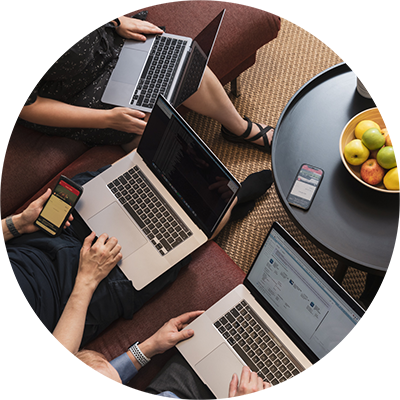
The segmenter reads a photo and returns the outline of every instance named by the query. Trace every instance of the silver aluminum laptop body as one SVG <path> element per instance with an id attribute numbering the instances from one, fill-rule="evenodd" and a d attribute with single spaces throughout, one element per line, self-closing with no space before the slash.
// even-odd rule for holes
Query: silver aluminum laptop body
<path id="1" fill-rule="evenodd" d="M 177 348 L 203 381 L 218 399 L 228 397 L 228 387 L 234 372 L 240 377 L 242 367 L 246 364 L 266 380 L 275 384 L 287 379 L 292 375 L 284 367 L 292 363 L 300 372 L 316 362 L 330 351 L 346 336 L 359 320 L 364 312 L 360 307 L 300 246 L 278 223 L 274 222 L 263 245 L 243 283 L 234 289 L 189 325 L 186 329 L 194 329 L 195 335 L 190 339 L 178 344 Z M 228 331 L 239 319 L 234 320 L 229 311 L 236 305 L 241 306 L 244 299 L 254 311 L 261 328 L 246 327 L 240 336 Z M 277 343 L 273 351 L 260 348 L 263 331 L 267 332 Z M 283 352 L 289 361 L 279 362 L 274 369 L 275 378 L 258 362 L 264 358 L 268 364 L 276 363 L 273 359 L 281 359 Z M 239 348 L 239 343 L 244 340 L 254 354 L 253 358 L 247 357 Z M 219 321 L 228 316 L 230 325 L 227 331 L 219 326 Z M 242 334 L 248 335 L 242 340 Z"/>
<path id="2" fill-rule="evenodd" d="M 124 44 L 115 67 L 108 82 L 102 97 L 103 102 L 111 105 L 133 108 L 145 112 L 150 112 L 159 93 L 163 95 L 175 108 L 194 93 L 199 87 L 216 39 L 225 11 L 224 9 L 194 40 L 188 37 L 164 33 L 160 36 L 149 36 L 145 43 L 127 39 Z M 175 68 L 166 67 L 164 71 L 155 72 L 153 76 L 147 78 L 143 77 L 148 70 L 150 62 L 157 57 L 169 61 L 175 56 L 180 60 Z M 161 39 L 171 39 L 182 47 L 176 50 L 176 55 L 167 54 L 159 56 L 153 46 L 159 46 L 155 42 Z M 144 90 L 150 85 L 164 85 L 159 80 L 160 76 L 168 73 L 172 75 L 170 83 L 166 86 L 161 86 L 152 99 L 143 97 Z M 200 71 L 194 74 L 193 69 L 197 70 L 194 66 L 200 62 Z"/>
<path id="3" fill-rule="evenodd" d="M 140 290 L 203 244 L 210 238 L 232 202 L 240 186 L 236 180 L 189 126 L 164 98 L 160 96 L 151 115 L 137 151 L 131 153 L 84 185 L 84 192 L 76 209 L 91 229 L 99 236 L 104 233 L 117 238 L 122 247 L 123 258 L 120 264 L 121 269 L 137 290 Z M 160 250 L 158 238 L 152 238 L 140 222 L 132 218 L 131 209 L 121 203 L 108 185 L 137 165 L 142 174 L 148 179 L 163 203 L 191 231 L 187 238 L 170 250 Z M 227 202 L 214 191 L 208 191 L 210 176 L 225 176 L 230 198 Z M 159 203 L 155 198 L 151 204 L 142 204 L 136 214 L 151 215 L 148 206 Z M 199 166 L 196 157 L 205 159 L 211 174 L 207 174 Z M 161 223 L 153 221 L 159 223 L 161 231 L 168 221 L 161 214 Z M 142 190 L 131 188 L 132 197 Z"/>

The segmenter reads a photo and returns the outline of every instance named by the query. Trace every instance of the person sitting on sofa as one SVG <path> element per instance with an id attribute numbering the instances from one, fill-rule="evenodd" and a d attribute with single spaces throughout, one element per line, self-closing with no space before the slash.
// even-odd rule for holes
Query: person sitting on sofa
<path id="1" fill-rule="evenodd" d="M 88 233 L 88 228 L 78 215 L 69 218 L 65 226 L 66 230 L 58 237 L 50 237 L 38 230 L 34 223 L 51 193 L 49 188 L 43 195 L 33 202 L 21 213 L 2 220 L 3 235 L 13 270 L 24 294 L 32 307 L 44 324 L 67 349 L 93 367 L 118 381 L 129 381 L 142 365 L 128 356 L 132 353 L 124 353 L 110 364 L 98 353 L 84 350 L 79 353 L 79 348 L 92 340 L 114 320 L 120 317 L 131 318 L 134 312 L 163 287 L 174 280 L 182 267 L 187 264 L 190 258 L 184 260 L 138 293 L 118 268 L 114 268 L 122 257 L 121 248 L 116 239 L 103 234 L 95 242 L 95 233 L 91 232 L 82 242 L 82 238 Z M 192 335 L 193 331 L 181 331 L 184 325 L 202 312 L 193 312 L 169 321 L 164 327 L 139 347 L 149 357 L 173 347 L 177 342 Z M 172 389 L 184 398 L 188 398 L 186 393 L 195 393 L 192 398 L 201 398 L 199 393 L 207 393 L 208 389 L 200 382 L 188 365 L 182 371 L 180 367 L 184 360 L 175 359 L 175 364 L 169 364 L 166 374 L 168 383 L 173 381 L 168 374 L 172 374 L 177 382 L 184 382 L 181 389 L 170 386 L 165 386 L 156 379 L 148 390 L 150 394 Z M 239 385 L 238 376 L 233 376 L 229 390 L 230 396 L 253 392 L 271 386 L 244 368 Z M 260 178 L 265 179 L 264 171 L 252 175 L 243 184 L 245 190 L 237 202 L 249 201 L 252 195 L 259 195 Z M 105 168 L 93 173 L 85 173 L 73 178 L 82 184 Z M 177 396 L 170 393 L 163 393 L 163 396 Z M 175 365 L 179 366 L 177 375 Z M 210 398 L 208 393 L 204 398 Z"/>
<path id="2" fill-rule="evenodd" d="M 19 120 L 21 124 L 50 135 L 63 136 L 82 141 L 89 145 L 113 144 L 120 145 L 127 151 L 136 148 L 146 125 L 148 115 L 137 110 L 123 107 L 114 107 L 101 102 L 102 95 L 117 60 L 124 38 L 145 41 L 147 34 L 162 34 L 162 30 L 149 22 L 123 16 L 103 26 L 89 34 L 71 48 L 50 68 L 39 82 L 21 111 Z M 258 124 L 240 116 L 219 81 L 209 68 L 207 67 L 199 90 L 183 103 L 184 106 L 198 113 L 219 121 L 222 125 L 221 134 L 227 140 L 238 143 L 250 143 L 265 152 L 270 153 L 274 129 L 268 126 Z"/>
<path id="3" fill-rule="evenodd" d="M 62 345 L 84 363 L 111 379 L 124 384 L 128 383 L 137 373 L 144 366 L 157 354 L 161 354 L 175 346 L 178 342 L 188 339 L 196 333 L 190 329 L 183 330 L 192 320 L 203 313 L 203 311 L 194 311 L 183 314 L 166 322 L 158 331 L 145 341 L 132 345 L 129 350 L 110 362 L 100 353 L 90 350 L 79 350 L 85 323 L 85 317 L 92 292 L 89 288 L 95 287 L 98 280 L 102 278 L 112 268 L 113 263 L 120 255 L 118 245 L 110 245 L 110 250 L 103 258 L 105 262 L 102 263 L 98 253 L 94 253 L 91 267 L 87 266 L 82 283 L 81 289 L 75 290 L 71 296 L 53 334 Z M 203 384 L 181 355 L 177 355 L 170 360 L 145 391 L 167 397 L 197 399 L 208 399 L 214 397 L 207 387 Z M 229 387 L 229 397 L 233 397 L 251 393 L 267 388 L 272 385 L 263 381 L 257 374 L 245 366 L 242 371 L 240 382 L 236 374 L 232 377 Z M 85 242 L 83 248 L 84 255 L 90 248 L 90 236 Z M 82 262 L 82 271 L 85 269 Z"/>
<path id="4" fill-rule="evenodd" d="M 76 212 L 67 222 L 65 231 L 59 237 L 50 237 L 33 224 L 51 193 L 49 188 L 43 195 L 29 205 L 22 213 L 8 217 L 2 220 L 3 234 L 8 255 L 16 278 L 27 300 L 44 325 L 52 332 L 57 329 L 59 319 L 66 312 L 68 303 L 76 297 L 74 293 L 81 288 L 80 277 L 90 277 L 90 267 L 86 267 L 86 255 L 93 253 L 96 258 L 98 253 L 114 245 L 110 251 L 117 252 L 118 244 L 115 239 L 102 234 L 94 244 L 94 234 Z M 182 268 L 190 262 L 190 256 L 188 256 L 139 292 L 135 289 L 119 268 L 111 268 L 98 275 L 86 296 L 86 300 L 94 299 L 90 303 L 84 326 L 82 346 L 99 335 L 110 323 L 119 318 L 131 319 L 134 313 L 140 309 L 144 304 L 164 287 L 173 282 Z M 272 173 L 268 169 L 251 175 L 242 183 L 242 187 L 232 205 L 217 230 L 218 233 L 229 220 L 244 218 L 255 205 L 255 199 L 264 194 L 272 184 Z M 95 172 L 86 172 L 75 176 L 73 180 L 82 185 L 110 166 L 106 166 Z M 115 260 L 114 267 L 119 260 Z"/>

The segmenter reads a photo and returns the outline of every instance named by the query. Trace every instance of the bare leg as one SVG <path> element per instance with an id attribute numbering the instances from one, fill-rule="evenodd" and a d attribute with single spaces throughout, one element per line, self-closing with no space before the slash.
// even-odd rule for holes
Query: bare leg
<path id="1" fill-rule="evenodd" d="M 223 218 L 210 239 L 211 240 L 213 240 L 221 231 L 229 221 L 231 214 L 232 210 L 235 206 L 237 202 L 237 198 L 235 198 L 230 207 Z"/>
<path id="2" fill-rule="evenodd" d="M 247 128 L 247 123 L 238 113 L 221 84 L 212 71 L 207 67 L 201 84 L 199 90 L 183 103 L 188 108 L 198 113 L 214 119 L 221 123 L 223 125 L 230 131 L 238 136 L 244 133 Z M 259 128 L 253 123 L 252 131 L 249 137 L 250 138 L 257 134 L 259 132 Z M 273 136 L 273 128 L 267 134 L 270 144 Z M 263 139 L 261 138 L 254 143 L 263 145 Z"/>

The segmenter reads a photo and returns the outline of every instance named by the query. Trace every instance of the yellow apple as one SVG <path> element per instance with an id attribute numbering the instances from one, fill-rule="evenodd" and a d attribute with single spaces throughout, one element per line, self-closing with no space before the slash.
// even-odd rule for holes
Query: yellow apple
<path id="1" fill-rule="evenodd" d="M 354 165 L 360 165 L 364 163 L 369 157 L 370 152 L 366 146 L 362 142 L 360 139 L 354 139 L 345 146 L 344 150 L 344 154 L 345 158 L 349 164 Z"/>
<path id="2" fill-rule="evenodd" d="M 361 120 L 357 125 L 354 133 L 356 138 L 358 139 L 362 139 L 363 134 L 369 129 L 371 128 L 375 128 L 379 130 L 380 130 L 380 126 L 375 122 L 371 120 Z"/>
<path id="3" fill-rule="evenodd" d="M 399 180 L 398 171 L 397 167 L 390 169 L 386 174 L 383 181 L 385 187 L 389 190 L 399 190 Z"/>

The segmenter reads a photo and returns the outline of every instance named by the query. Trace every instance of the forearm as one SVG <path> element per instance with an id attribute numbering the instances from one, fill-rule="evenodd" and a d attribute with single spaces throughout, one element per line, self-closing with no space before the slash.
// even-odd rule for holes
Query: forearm
<path id="1" fill-rule="evenodd" d="M 36 101 L 32 104 L 24 107 L 20 114 L 21 118 L 29 122 L 47 126 L 63 128 L 95 128 L 102 129 L 107 127 L 107 110 L 100 110 L 70 105 L 62 102 L 50 99 L 38 97 Z"/>
<path id="2" fill-rule="evenodd" d="M 53 333 L 54 337 L 65 347 L 72 353 L 76 354 L 79 350 L 84 331 L 87 312 L 91 299 L 95 289 L 95 285 L 91 284 L 84 284 L 77 281 L 72 292 L 70 297 Z"/>
<path id="3" fill-rule="evenodd" d="M 22 218 L 21 219 L 22 214 L 17 214 L 19 215 L 13 215 L 12 218 L 12 222 L 14 226 L 18 233 L 22 235 L 22 234 L 27 233 L 25 224 L 23 223 Z M 2 225 L 4 241 L 6 242 L 14 237 L 6 223 L 6 219 L 2 219 Z"/>

